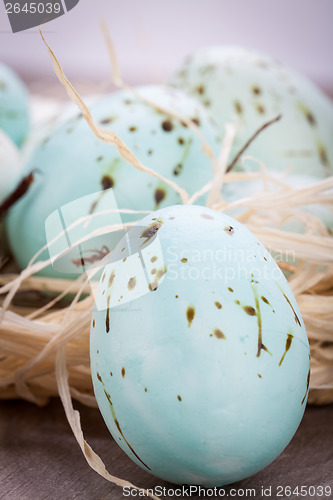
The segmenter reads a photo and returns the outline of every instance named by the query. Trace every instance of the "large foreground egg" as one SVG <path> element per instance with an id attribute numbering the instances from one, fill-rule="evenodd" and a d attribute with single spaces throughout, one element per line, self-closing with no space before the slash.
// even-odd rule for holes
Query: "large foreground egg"
<path id="1" fill-rule="evenodd" d="M 254 156 L 265 163 L 268 169 L 280 171 L 291 167 L 293 172 L 323 178 L 333 173 L 333 103 L 308 79 L 270 57 L 244 48 L 229 46 L 215 46 L 201 49 L 191 55 L 173 78 L 174 85 L 195 96 L 208 108 L 223 132 L 226 123 L 233 121 L 237 116 L 240 127 L 233 149 L 234 155 L 258 129 L 266 122 L 281 114 L 281 120 L 262 132 L 253 142 L 246 153 Z"/>
<path id="2" fill-rule="evenodd" d="M 0 64 L 0 127 L 12 140 L 19 147 L 27 135 L 29 128 L 29 114 L 28 93 L 23 83 L 15 73 L 8 67 L 1 63 Z"/>
<path id="3" fill-rule="evenodd" d="M 35 181 L 25 196 L 13 208 L 8 219 L 8 235 L 14 255 L 23 269 L 38 250 L 46 244 L 45 221 L 50 214 L 71 202 L 76 202 L 72 210 L 80 216 L 86 216 L 97 208 L 102 198 L 98 192 L 112 187 L 119 209 L 150 210 L 181 202 L 180 197 L 173 189 L 158 179 L 138 170 L 121 158 L 116 148 L 101 141 L 93 134 L 81 114 L 67 121 L 51 133 L 31 156 L 24 170 L 26 174 L 37 168 Z M 208 156 L 204 153 L 202 141 L 194 131 L 183 122 L 169 117 L 125 90 L 107 96 L 90 107 L 97 125 L 114 131 L 143 163 L 169 179 L 174 180 L 192 195 L 212 178 L 212 164 Z M 138 88 L 140 94 L 161 106 L 183 117 L 194 121 L 216 154 L 220 147 L 217 129 L 203 106 L 194 99 L 173 88 L 151 85 Z M 94 203 L 87 204 L 83 197 L 97 192 Z M 50 268 L 43 273 L 55 275 Z M 45 251 L 41 258 L 49 257 Z"/>
<path id="4" fill-rule="evenodd" d="M 126 242 L 120 243 L 113 259 L 105 268 L 96 297 L 91 327 L 91 369 L 96 399 L 107 426 L 118 444 L 136 464 L 160 478 L 171 482 L 209 486 L 227 484 L 252 475 L 273 461 L 289 443 L 301 420 L 306 403 L 309 381 L 309 344 L 298 306 L 286 280 L 269 253 L 245 227 L 226 215 L 200 206 L 174 206 L 156 211 L 140 221 L 140 231 L 131 238 L 131 253 Z"/>

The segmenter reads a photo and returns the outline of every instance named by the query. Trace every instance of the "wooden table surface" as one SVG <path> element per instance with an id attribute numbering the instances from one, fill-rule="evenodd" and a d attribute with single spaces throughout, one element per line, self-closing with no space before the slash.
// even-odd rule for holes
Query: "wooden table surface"
<path id="1" fill-rule="evenodd" d="M 121 489 L 111 484 L 90 469 L 83 456 L 72 434 L 60 401 L 54 398 L 46 407 L 40 408 L 22 401 L 12 401 L 0 402 L 0 500 L 42 500 L 46 499 L 63 500 L 77 499 L 84 500 L 116 500 L 125 498 Z M 262 498 L 261 487 L 272 487 L 271 498 L 333 498 L 333 496 L 311 496 L 311 491 L 305 496 L 276 495 L 278 486 L 331 486 L 333 492 L 333 404 L 322 407 L 307 407 L 303 420 L 292 442 L 275 462 L 251 478 L 247 479 L 225 488 L 226 492 L 230 497 L 232 493 L 231 488 L 256 488 L 256 496 L 250 498 Z M 108 432 L 98 410 L 87 408 L 75 402 L 75 406 L 81 413 L 82 425 L 86 440 L 103 459 L 110 473 L 131 481 L 141 487 L 152 488 L 158 485 L 172 487 L 172 485 L 154 478 L 135 465 L 114 442 Z M 240 494 L 233 498 L 241 498 Z M 197 499 L 198 494 L 191 497 Z"/>

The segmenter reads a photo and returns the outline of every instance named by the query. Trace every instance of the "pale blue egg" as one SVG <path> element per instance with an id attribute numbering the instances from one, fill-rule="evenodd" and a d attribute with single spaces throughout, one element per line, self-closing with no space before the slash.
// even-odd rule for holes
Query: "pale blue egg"
<path id="1" fill-rule="evenodd" d="M 159 210 L 142 219 L 134 251 L 129 253 L 126 242 L 120 243 L 112 262 L 105 267 L 96 297 L 92 318 L 90 348 L 92 376 L 96 398 L 103 417 L 114 439 L 135 463 L 159 478 L 175 483 L 211 486 L 227 484 L 251 476 L 273 461 L 290 442 L 303 416 L 309 387 L 309 343 L 299 308 L 286 280 L 270 254 L 244 226 L 224 214 L 199 206 L 175 206 Z"/>
<path id="2" fill-rule="evenodd" d="M 4 64 L 0 63 L 0 127 L 12 140 L 17 146 L 20 146 L 27 135 L 29 128 L 29 112 L 28 93 L 24 84 L 12 70 Z"/>
<path id="3" fill-rule="evenodd" d="M 230 46 L 217 46 L 200 49 L 189 57 L 173 77 L 172 82 L 175 86 L 197 97 L 209 110 L 223 132 L 226 123 L 237 119 L 240 126 L 232 151 L 234 155 L 263 124 L 281 114 L 281 120 L 268 128 L 255 139 L 245 154 L 254 156 L 265 163 L 268 169 L 279 171 L 291 168 L 293 173 L 305 174 L 319 178 L 324 178 L 333 173 L 333 103 L 317 86 L 304 76 L 285 66 L 271 57 L 245 48 Z"/>
<path id="4" fill-rule="evenodd" d="M 27 174 L 36 168 L 35 180 L 28 192 L 13 208 L 8 219 L 8 234 L 13 254 L 23 269 L 38 250 L 46 244 L 45 223 L 48 216 L 70 202 L 76 202 L 74 211 L 83 217 L 95 210 L 95 205 L 80 198 L 112 187 L 119 209 L 150 210 L 181 202 L 179 195 L 170 187 L 158 179 L 136 169 L 120 157 L 116 148 L 103 142 L 96 137 L 80 113 L 52 132 L 31 156 L 23 171 Z M 211 160 L 204 152 L 202 141 L 194 131 L 183 122 L 170 118 L 127 91 L 120 91 L 105 97 L 91 106 L 92 115 L 99 126 L 113 130 L 143 163 L 169 179 L 175 181 L 192 195 L 211 179 L 213 170 Z M 196 123 L 215 154 L 220 150 L 220 141 L 218 129 L 202 105 L 179 90 L 163 86 L 149 85 L 136 89 L 146 98 Z M 59 276 L 52 268 L 48 268 L 43 274 Z M 97 193 L 95 202 L 97 207 L 101 199 Z M 48 253 L 44 252 L 41 258 L 47 259 Z"/>
<path id="5" fill-rule="evenodd" d="M 173 84 L 201 101 L 211 113 L 218 124 L 222 133 L 227 122 L 237 122 L 238 129 L 231 153 L 230 161 L 262 125 L 281 114 L 281 119 L 264 130 L 254 139 L 244 154 L 255 157 L 266 166 L 268 171 L 275 177 L 289 173 L 285 181 L 297 189 L 312 184 L 333 174 L 333 102 L 314 84 L 304 76 L 285 66 L 271 57 L 245 48 L 230 46 L 215 46 L 201 49 L 191 55 L 173 77 Z M 223 194 L 227 201 L 234 201 L 263 191 L 262 182 L 247 181 L 225 184 Z M 324 207 L 318 209 L 310 205 L 305 209 L 320 218 L 329 229 L 333 228 L 332 212 Z M 246 162 L 241 164 L 239 160 L 234 169 L 248 172 L 260 170 L 256 162 Z M 298 223 L 298 233 L 305 229 Z M 274 186 L 270 185 L 270 189 L 274 190 Z"/>

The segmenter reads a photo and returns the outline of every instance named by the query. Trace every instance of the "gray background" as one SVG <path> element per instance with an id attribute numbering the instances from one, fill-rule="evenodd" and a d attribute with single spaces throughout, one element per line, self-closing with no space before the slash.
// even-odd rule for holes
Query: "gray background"
<path id="1" fill-rule="evenodd" d="M 136 83 L 165 81 L 188 53 L 201 46 L 212 44 L 241 44 L 266 52 L 301 71 L 315 81 L 329 94 L 333 97 L 333 65 L 332 58 L 333 36 L 333 0 L 130 0 L 80 0 L 79 4 L 70 12 L 45 26 L 47 38 L 58 56 L 68 76 L 73 80 L 102 81 L 109 77 L 109 62 L 99 24 L 101 17 L 105 19 L 110 29 L 117 51 L 123 74 L 128 83 Z M 51 63 L 36 28 L 13 35 L 2 2 L 0 8 L 0 58 L 18 70 L 27 81 L 53 80 Z"/>
<path id="2" fill-rule="evenodd" d="M 53 399 L 46 407 L 40 408 L 24 401 L 12 401 L 0 402 L 0 500 L 125 500 L 121 489 L 108 482 L 93 471 L 87 464 L 67 422 L 60 400 Z M 304 488 L 308 493 L 310 487 L 330 486 L 333 493 L 333 435 L 332 430 L 333 404 L 321 407 L 308 406 L 298 431 L 291 442 L 280 456 L 270 465 L 255 475 L 225 488 L 226 497 L 213 497 L 194 495 L 191 500 L 218 498 L 263 500 L 267 499 L 276 500 L 333 500 L 333 495 L 323 496 L 309 494 L 302 496 L 283 494 L 277 498 L 278 487 Z M 153 488 L 158 485 L 170 488 L 174 486 L 151 476 L 133 463 L 111 437 L 98 410 L 84 407 L 75 401 L 74 407 L 79 410 L 86 440 L 101 457 L 110 473 L 145 488 Z M 234 496 L 229 488 L 242 489 L 255 488 L 256 496 Z M 261 495 L 261 487 L 273 489 L 270 497 Z M 185 499 L 190 497 L 169 497 L 168 500 Z M 133 500 L 146 497 L 127 497 Z"/>

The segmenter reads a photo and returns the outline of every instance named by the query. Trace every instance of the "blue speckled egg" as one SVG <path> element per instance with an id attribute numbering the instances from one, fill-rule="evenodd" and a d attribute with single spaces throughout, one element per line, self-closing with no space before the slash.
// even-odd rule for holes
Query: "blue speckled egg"
<path id="1" fill-rule="evenodd" d="M 0 127 L 12 140 L 16 145 L 20 146 L 27 134 L 29 129 L 29 117 L 28 94 L 26 89 L 23 83 L 13 71 L 2 63 L 0 63 Z"/>
<path id="2" fill-rule="evenodd" d="M 208 486 L 223 485 L 251 476 L 273 461 L 291 440 L 302 418 L 306 403 L 309 384 L 309 344 L 298 306 L 285 278 L 269 253 L 244 226 L 224 214 L 199 206 L 174 206 L 156 211 L 141 221 L 134 252 L 128 253 L 126 242 L 120 242 L 113 260 L 105 267 L 96 297 L 92 318 L 90 347 L 92 376 L 96 398 L 103 417 L 114 439 L 135 463 L 159 478 L 176 483 Z"/>
<path id="3" fill-rule="evenodd" d="M 248 49 L 230 46 L 215 46 L 201 49 L 191 55 L 173 78 L 172 82 L 177 87 L 195 96 L 208 108 L 223 132 L 226 123 L 238 118 L 240 129 L 233 147 L 233 153 L 237 152 L 260 126 L 281 113 L 282 119 L 260 134 L 245 153 L 254 156 L 264 162 L 269 170 L 282 171 L 291 166 L 293 172 L 323 178 L 333 173 L 333 103 L 308 79 L 270 57 Z"/>
<path id="4" fill-rule="evenodd" d="M 95 136 L 80 113 L 52 132 L 36 150 L 25 167 L 25 173 L 38 168 L 34 182 L 26 196 L 20 200 L 12 210 L 8 222 L 8 233 L 13 253 L 20 266 L 24 268 L 36 252 L 46 243 L 45 232 L 45 221 L 50 214 L 64 205 L 96 192 L 109 188 L 113 189 L 118 208 L 127 208 L 137 210 L 152 210 L 180 202 L 180 197 L 174 190 L 158 179 L 136 169 L 120 157 L 115 147 L 104 143 Z M 112 129 L 144 164 L 166 177 L 174 180 L 191 194 L 195 192 L 212 178 L 212 164 L 202 147 L 202 141 L 194 131 L 183 122 L 168 117 L 126 91 L 121 91 L 108 96 L 91 106 L 92 113 L 97 124 L 102 127 Z M 161 86 L 149 85 L 136 89 L 146 98 L 196 123 L 216 155 L 220 148 L 219 132 L 203 106 L 194 99 L 175 89 Z M 78 211 L 81 217 L 87 215 L 97 208 L 100 198 L 97 194 L 95 205 L 87 205 L 83 199 Z M 54 275 L 54 271 L 49 267 L 43 274 Z M 45 252 L 42 258 L 49 256 Z"/>

